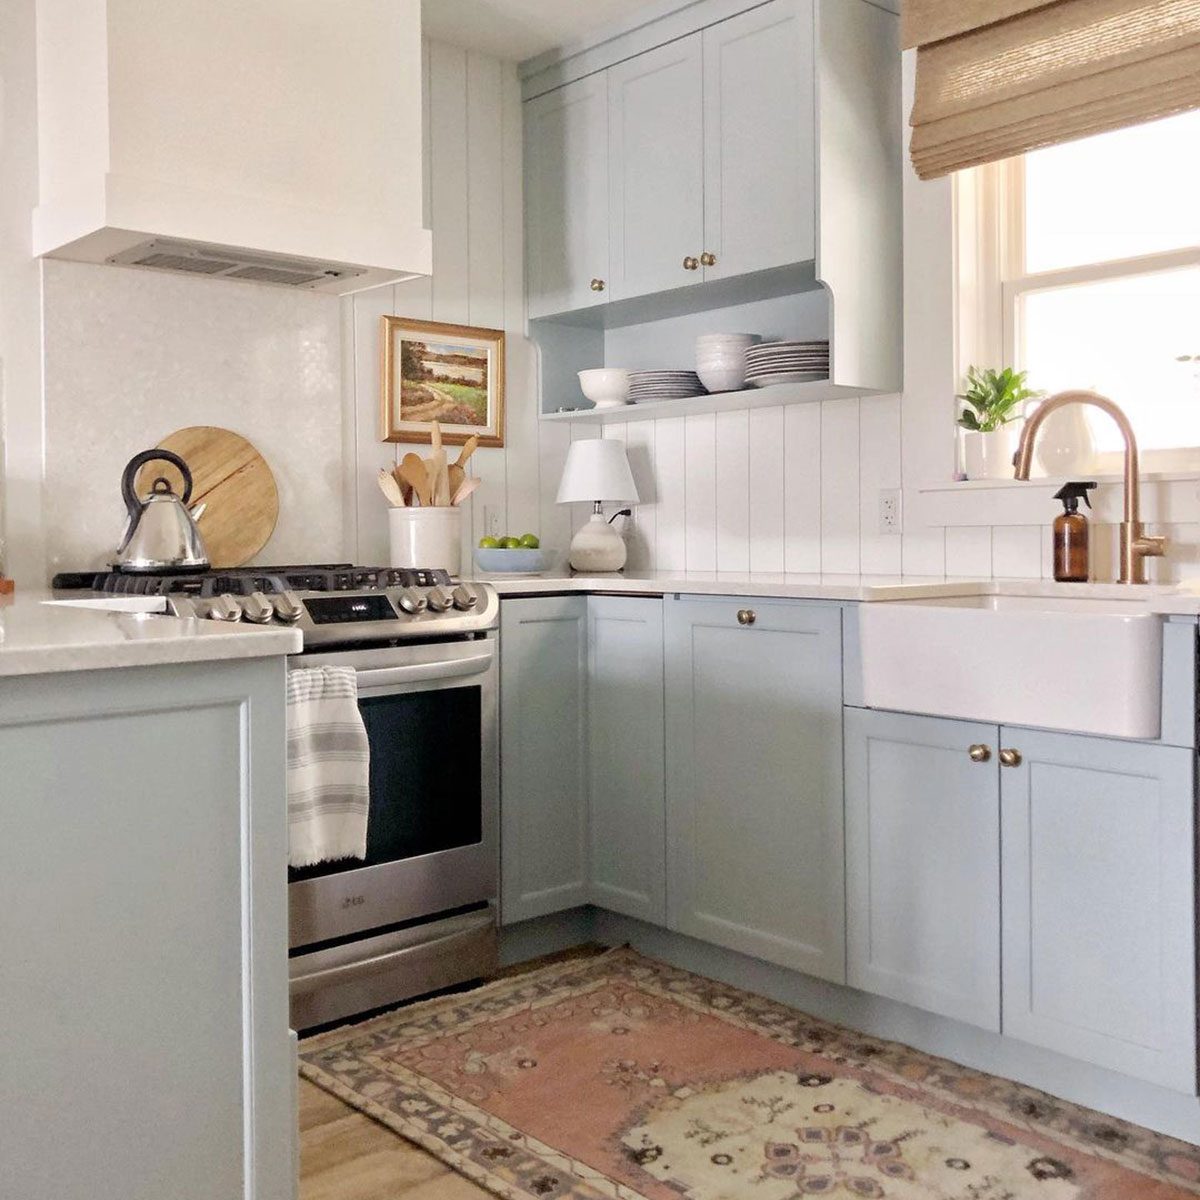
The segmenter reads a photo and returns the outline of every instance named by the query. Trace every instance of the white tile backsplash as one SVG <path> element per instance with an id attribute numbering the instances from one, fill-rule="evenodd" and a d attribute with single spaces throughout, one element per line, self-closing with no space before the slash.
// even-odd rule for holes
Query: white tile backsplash
<path id="1" fill-rule="evenodd" d="M 229 428 L 249 439 L 270 463 L 279 489 L 280 517 L 259 562 L 341 558 L 344 543 L 341 338 L 339 301 L 332 297 L 126 268 L 48 260 L 44 265 L 44 411 L 46 447 L 43 497 L 49 571 L 98 568 L 109 562 L 123 526 L 124 512 L 118 488 L 127 460 L 180 427 L 210 424 Z"/>
<path id="2" fill-rule="evenodd" d="M 1009 527 L 995 527 L 992 531 L 992 574 L 997 578 L 1039 578 L 1042 572 L 1041 526 L 1013 526 Z"/>
<path id="3" fill-rule="evenodd" d="M 945 572 L 949 576 L 990 577 L 992 573 L 992 531 L 990 527 L 961 527 L 945 529 Z"/>

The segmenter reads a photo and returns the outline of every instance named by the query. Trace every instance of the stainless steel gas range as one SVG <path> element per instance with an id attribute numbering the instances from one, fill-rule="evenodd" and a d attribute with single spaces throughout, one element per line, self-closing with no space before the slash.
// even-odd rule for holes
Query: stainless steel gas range
<path id="1" fill-rule="evenodd" d="M 182 575 L 136 576 L 118 573 L 56 577 L 53 586 L 118 594 L 163 595 L 174 615 L 262 624 L 287 624 L 302 631 L 304 648 L 288 666 L 341 665 L 354 667 L 371 751 L 368 857 L 289 870 L 291 1023 L 305 1030 L 486 975 L 496 968 L 498 857 L 498 597 L 489 584 L 455 583 L 443 572 L 338 566 L 251 568 Z"/>

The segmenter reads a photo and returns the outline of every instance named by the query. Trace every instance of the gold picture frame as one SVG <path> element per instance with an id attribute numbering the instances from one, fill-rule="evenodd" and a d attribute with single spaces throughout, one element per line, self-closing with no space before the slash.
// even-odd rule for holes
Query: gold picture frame
<path id="1" fill-rule="evenodd" d="M 440 423 L 444 444 L 461 445 L 473 436 L 478 436 L 480 446 L 503 447 L 505 428 L 505 331 L 384 315 L 381 328 L 382 366 L 381 441 L 429 443 L 433 421 Z"/>

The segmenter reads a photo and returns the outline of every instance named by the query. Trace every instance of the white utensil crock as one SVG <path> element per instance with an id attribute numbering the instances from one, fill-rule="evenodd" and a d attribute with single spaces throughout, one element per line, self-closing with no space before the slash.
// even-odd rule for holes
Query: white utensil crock
<path id="1" fill-rule="evenodd" d="M 389 510 L 390 566 L 404 568 L 443 569 L 454 575 L 459 575 L 461 563 L 462 511 L 457 507 L 394 507 Z"/>

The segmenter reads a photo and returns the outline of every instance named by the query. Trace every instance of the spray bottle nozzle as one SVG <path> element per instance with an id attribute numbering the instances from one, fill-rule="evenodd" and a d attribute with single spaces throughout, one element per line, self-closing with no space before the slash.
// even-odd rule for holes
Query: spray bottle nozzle
<path id="1" fill-rule="evenodd" d="M 1095 481 L 1088 482 L 1068 481 L 1059 491 L 1055 493 L 1054 498 L 1063 502 L 1065 512 L 1070 513 L 1077 511 L 1079 501 L 1081 498 L 1090 510 L 1091 506 L 1088 492 L 1098 486 Z"/>

